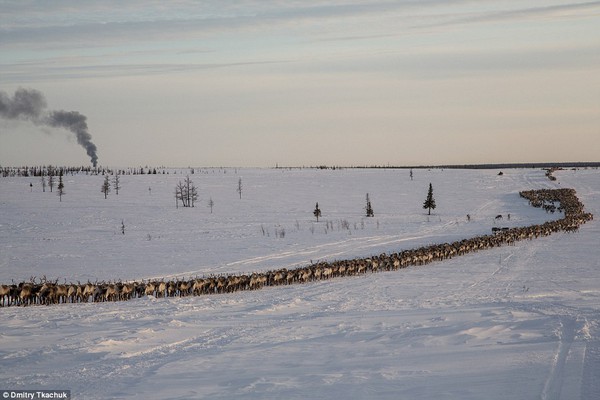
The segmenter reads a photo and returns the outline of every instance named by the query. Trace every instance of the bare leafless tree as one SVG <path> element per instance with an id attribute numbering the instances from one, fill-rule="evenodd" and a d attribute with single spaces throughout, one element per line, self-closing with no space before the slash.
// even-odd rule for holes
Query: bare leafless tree
<path id="1" fill-rule="evenodd" d="M 176 187 L 175 191 L 176 203 L 177 208 L 180 200 L 182 203 L 183 207 L 194 207 L 194 203 L 198 200 L 198 193 L 197 189 L 189 177 L 188 175 L 184 182 L 179 182 Z"/>
<path id="2" fill-rule="evenodd" d="M 50 189 L 50 192 L 53 192 L 53 188 L 55 184 L 55 179 L 51 172 L 49 172 L 48 178 L 47 182 Z"/>

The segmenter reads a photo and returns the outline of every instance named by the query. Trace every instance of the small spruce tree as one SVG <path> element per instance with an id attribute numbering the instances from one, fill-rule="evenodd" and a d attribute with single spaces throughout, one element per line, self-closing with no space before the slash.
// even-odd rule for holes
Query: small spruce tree
<path id="1" fill-rule="evenodd" d="M 433 191 L 432 184 L 430 183 L 426 200 L 423 205 L 423 209 L 428 209 L 428 215 L 432 214 L 431 213 L 431 210 L 436 208 L 436 205 L 435 200 L 433 197 Z"/>
<path id="2" fill-rule="evenodd" d="M 366 195 L 366 208 L 365 206 L 366 212 L 366 216 L 368 217 L 372 217 L 374 216 L 374 212 L 372 208 L 368 192 Z"/>
<path id="3" fill-rule="evenodd" d="M 317 201 L 316 206 L 313 212 L 313 214 L 316 218 L 318 223 L 319 218 L 321 215 L 321 209 L 320 211 L 318 203 Z"/>
<path id="4" fill-rule="evenodd" d="M 113 186 L 115 190 L 115 194 L 118 195 L 121 188 L 120 183 L 120 177 L 118 173 L 118 172 L 114 175 L 113 182 Z"/>
<path id="5" fill-rule="evenodd" d="M 64 189 L 63 176 L 62 171 L 60 175 L 59 174 L 59 179 L 58 188 L 57 186 L 59 199 L 60 203 L 62 201 L 62 197 L 65 193 Z"/>
<path id="6" fill-rule="evenodd" d="M 101 187 L 101 192 L 104 193 L 106 199 L 111 187 L 109 180 L 109 176 L 105 174 L 105 178 L 103 183 Z"/>

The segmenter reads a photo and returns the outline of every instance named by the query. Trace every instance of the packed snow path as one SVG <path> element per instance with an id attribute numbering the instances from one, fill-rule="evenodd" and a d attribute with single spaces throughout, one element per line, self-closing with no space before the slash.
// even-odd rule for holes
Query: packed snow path
<path id="1" fill-rule="evenodd" d="M 75 398 L 273 398 L 506 399 L 590 399 L 599 397 L 600 256 L 598 220 L 583 225 L 577 234 L 562 233 L 459 257 L 424 268 L 409 268 L 400 273 L 394 272 L 217 296 L 158 299 L 150 297 L 127 302 L 0 309 L 1 387 L 13 389 L 50 388 L 72 389 Z M 511 223 L 522 225 L 543 222 L 549 215 L 498 194 L 532 188 L 574 187 L 589 212 L 597 215 L 600 210 L 600 177 L 597 170 L 556 172 L 558 183 L 549 182 L 540 170 L 506 171 L 502 181 L 486 171 L 433 171 L 420 182 L 432 180 L 441 220 L 412 220 L 412 231 L 385 239 L 396 249 L 400 242 L 410 248 L 490 232 L 495 214 L 511 212 Z M 36 233 L 51 237 L 28 209 L 20 230 L 11 222 L 14 209 L 2 224 L 2 247 L 2 276 L 16 276 L 15 270 L 5 271 L 17 249 L 28 264 L 35 266 L 38 259 L 53 260 L 23 239 Z M 72 256 L 66 233 L 55 226 L 55 255 L 62 255 L 63 269 L 56 266 L 50 276 L 66 276 Z M 368 188 L 383 237 L 388 221 L 378 214 L 376 191 Z M 336 240 L 340 243 L 355 237 L 331 237 L 331 233 L 318 236 L 328 241 L 330 255 Z M 310 250 L 310 232 L 301 244 L 288 227 L 286 238 Z M 97 266 L 93 272 L 100 280 L 115 276 Z M 11 192 L 2 188 L 0 202 L 9 206 Z M 78 227 L 76 234 L 92 248 L 88 233 Z M 132 276 L 145 276 L 133 259 Z M 460 186 L 464 197 L 449 195 L 454 186 Z M 338 252 L 355 258 L 354 249 L 344 253 L 341 244 Z M 470 211 L 472 223 L 460 222 Z M 365 232 L 375 238 L 377 231 L 366 227 Z M 443 209 L 443 198 L 455 199 Z M 421 204 L 426 191 L 414 196 Z M 147 276 L 164 276 L 151 270 Z M 351 181 L 361 181 L 360 171 Z M 387 245 L 373 248 L 389 251 Z M 164 275 L 179 273 L 164 269 Z M 270 244 L 259 234 L 260 243 Z M 101 254 L 101 243 L 93 250 Z M 256 264 L 238 263 L 251 268 Z"/>

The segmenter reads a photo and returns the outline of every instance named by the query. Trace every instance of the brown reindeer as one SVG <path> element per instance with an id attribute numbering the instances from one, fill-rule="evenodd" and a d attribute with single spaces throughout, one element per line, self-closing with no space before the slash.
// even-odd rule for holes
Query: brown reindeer
<path id="1" fill-rule="evenodd" d="M 36 289 L 34 284 L 30 283 L 25 283 L 21 282 L 18 287 L 18 297 L 20 304 L 24 305 L 24 306 L 32 304 L 36 294 Z"/>
<path id="2" fill-rule="evenodd" d="M 207 288 L 208 282 L 204 279 L 200 278 L 196 278 L 198 279 L 195 279 L 192 287 L 192 294 L 198 296 L 196 295 L 206 294 L 207 292 Z"/>
<path id="3" fill-rule="evenodd" d="M 180 281 L 178 285 L 179 295 L 180 296 L 185 296 L 189 295 L 193 284 L 192 281 Z"/>
<path id="4" fill-rule="evenodd" d="M 136 295 L 137 291 L 137 284 L 134 282 L 129 282 L 131 283 L 127 283 L 122 286 L 121 295 L 121 299 L 124 300 L 128 300 L 132 298 Z"/>
<path id="5" fill-rule="evenodd" d="M 148 282 L 147 284 L 146 282 L 144 293 L 147 296 L 154 296 L 157 288 L 156 284 L 153 282 Z"/>
<path id="6" fill-rule="evenodd" d="M 261 274 L 253 273 L 250 278 L 249 285 L 249 289 L 252 290 L 259 289 L 263 287 L 267 282 L 267 276 L 263 274 Z"/>
<path id="7" fill-rule="evenodd" d="M 1 306 L 9 306 L 11 303 L 13 291 L 10 285 L 0 285 L 0 294 Z M 7 300 L 7 302 L 4 301 Z"/>

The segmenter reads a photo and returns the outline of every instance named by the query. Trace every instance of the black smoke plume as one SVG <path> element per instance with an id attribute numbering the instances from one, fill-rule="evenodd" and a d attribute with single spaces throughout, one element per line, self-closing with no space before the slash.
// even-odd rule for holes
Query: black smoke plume
<path id="1" fill-rule="evenodd" d="M 65 111 L 51 111 L 46 119 L 47 124 L 53 127 L 61 127 L 69 130 L 75 134 L 77 139 L 77 143 L 85 149 L 94 167 L 97 165 L 97 146 L 91 141 L 92 137 L 88 131 L 88 127 L 86 121 L 86 117 L 78 112 L 74 111 L 69 112 Z"/>
<path id="2" fill-rule="evenodd" d="M 0 91 L 0 117 L 6 119 L 17 119 L 30 121 L 34 124 L 66 129 L 75 134 L 78 144 L 84 148 L 94 167 L 96 167 L 98 159 L 96 146 L 92 141 L 92 137 L 89 132 L 85 116 L 78 112 L 74 111 L 45 111 L 47 104 L 43 94 L 39 91 L 32 89 L 26 89 L 20 88 L 15 91 L 15 95 L 11 98 L 7 93 Z"/>

